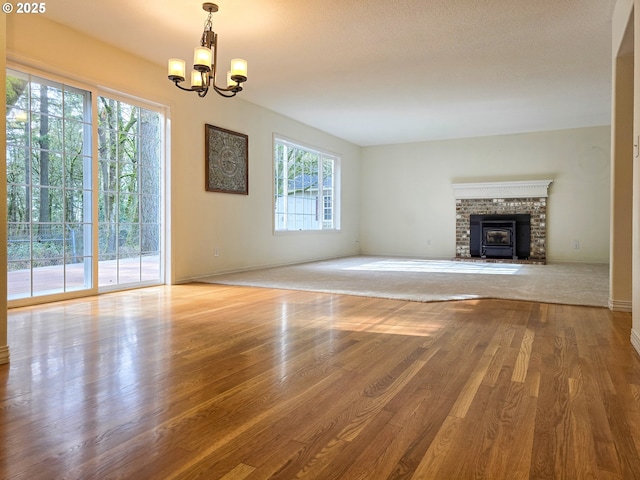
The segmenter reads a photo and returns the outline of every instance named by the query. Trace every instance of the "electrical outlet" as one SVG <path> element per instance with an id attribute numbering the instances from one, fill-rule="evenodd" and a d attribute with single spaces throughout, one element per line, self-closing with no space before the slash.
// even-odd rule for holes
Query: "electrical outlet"
<path id="1" fill-rule="evenodd" d="M 581 249 L 580 248 L 580 242 L 578 240 L 574 240 L 573 244 L 573 248 L 577 250 Z"/>
<path id="2" fill-rule="evenodd" d="M 214 250 L 214 256 L 217 257 L 219 256 L 219 251 L 217 247 Z"/>

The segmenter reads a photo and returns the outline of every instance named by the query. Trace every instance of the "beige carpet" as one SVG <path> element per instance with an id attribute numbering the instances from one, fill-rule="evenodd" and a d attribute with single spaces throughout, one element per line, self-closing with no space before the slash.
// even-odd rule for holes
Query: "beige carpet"
<path id="1" fill-rule="evenodd" d="M 606 307 L 608 303 L 608 264 L 568 264 L 528 265 L 432 260 L 405 258 L 366 256 L 357 256 L 331 260 L 200 278 L 200 282 L 288 289 L 408 300 L 421 302 L 489 298 L 495 298 Z"/>

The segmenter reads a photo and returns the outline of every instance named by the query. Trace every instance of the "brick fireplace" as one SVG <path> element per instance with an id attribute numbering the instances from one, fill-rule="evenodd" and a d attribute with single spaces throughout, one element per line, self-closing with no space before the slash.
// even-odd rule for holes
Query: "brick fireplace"
<path id="1" fill-rule="evenodd" d="M 471 255 L 470 240 L 471 227 L 470 222 L 471 215 L 517 215 L 528 214 L 530 218 L 530 245 L 529 258 L 523 259 L 499 260 L 503 261 L 537 263 L 542 264 L 546 263 L 546 239 L 547 235 L 546 224 L 548 188 L 553 180 L 501 182 L 467 183 L 457 183 L 452 185 L 456 200 L 456 259 L 476 259 Z"/>

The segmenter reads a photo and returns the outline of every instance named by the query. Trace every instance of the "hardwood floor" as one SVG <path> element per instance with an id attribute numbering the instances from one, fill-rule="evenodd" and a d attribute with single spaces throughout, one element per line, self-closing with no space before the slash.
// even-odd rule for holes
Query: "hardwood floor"
<path id="1" fill-rule="evenodd" d="M 0 367 L 1 408 L 0 477 L 8 479 L 368 479 L 481 479 L 563 478 L 640 479 L 640 359 L 630 344 L 631 315 L 595 308 L 494 300 L 424 303 L 277 290 L 197 284 L 143 289 L 9 311 L 11 365 Z"/>

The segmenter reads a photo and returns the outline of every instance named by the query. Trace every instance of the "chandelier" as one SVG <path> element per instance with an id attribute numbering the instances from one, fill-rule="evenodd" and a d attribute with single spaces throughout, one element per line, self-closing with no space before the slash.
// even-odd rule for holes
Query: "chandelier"
<path id="1" fill-rule="evenodd" d="M 227 88 L 216 86 L 217 58 L 217 35 L 212 29 L 211 15 L 219 10 L 215 3 L 203 3 L 202 8 L 208 13 L 199 47 L 194 48 L 194 61 L 190 88 L 183 87 L 181 83 L 185 81 L 185 61 L 178 58 L 172 58 L 168 60 L 168 78 L 180 89 L 186 91 L 194 91 L 201 97 L 205 96 L 211 88 L 224 97 L 233 97 L 243 89 L 242 85 L 247 79 L 247 62 L 242 59 L 232 59 L 231 67 L 227 74 Z"/>

